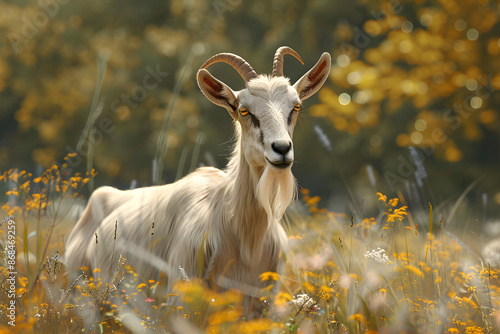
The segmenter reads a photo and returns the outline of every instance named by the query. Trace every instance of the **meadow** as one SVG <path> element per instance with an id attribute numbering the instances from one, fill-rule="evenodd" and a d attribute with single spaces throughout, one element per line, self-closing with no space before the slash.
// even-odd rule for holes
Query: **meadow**
<path id="1" fill-rule="evenodd" d="M 500 245 L 495 242 L 500 204 L 500 113 L 500 6 L 492 0 L 425 0 L 301 1 L 297 0 L 249 1 L 234 0 L 143 2 L 118 0 L 81 2 L 14 0 L 0 3 L 0 244 L 4 260 L 0 264 L 0 333 L 455 333 L 500 333 Z M 298 155 L 292 170 L 300 185 L 297 199 L 281 221 L 288 235 L 288 249 L 282 249 L 279 271 L 261 273 L 264 288 L 258 291 L 260 315 L 245 317 L 242 290 L 217 291 L 209 288 L 202 274 L 177 281 L 174 291 L 165 291 L 165 276 L 155 281 L 128 265 L 126 258 L 116 253 L 111 282 L 100 280 L 98 267 L 92 273 L 85 267 L 77 278 L 68 277 L 63 262 L 66 238 L 84 208 L 89 195 L 99 184 L 123 188 L 170 183 L 200 165 L 225 166 L 232 129 L 229 116 L 208 103 L 196 84 L 196 72 L 208 57 L 219 52 L 233 52 L 246 58 L 259 73 L 269 73 L 276 48 L 284 44 L 296 49 L 310 67 L 322 52 L 331 52 L 332 67 L 328 81 L 300 113 L 294 144 Z M 214 67 L 214 75 L 239 90 L 244 84 L 231 69 Z M 284 72 L 293 82 L 303 75 L 305 67 L 288 58 Z M 103 244 L 97 234 L 89 242 L 99 249 Z M 169 305 L 172 296 L 181 300 L 183 306 Z"/>
<path id="2" fill-rule="evenodd" d="M 288 210 L 283 222 L 289 237 L 289 249 L 283 251 L 279 272 L 264 272 L 260 277 L 267 287 L 260 292 L 261 315 L 246 320 L 242 307 L 242 291 L 217 291 L 209 289 L 202 277 L 185 277 L 175 284 L 175 291 L 162 291 L 162 276 L 158 282 L 145 278 L 128 265 L 126 259 L 120 256 L 117 262 L 112 282 L 103 282 L 84 270 L 76 281 L 69 281 L 60 260 L 64 252 L 64 239 L 75 220 L 71 209 L 85 204 L 79 191 L 95 176 L 95 171 L 82 175 L 69 173 L 67 162 L 59 166 L 54 165 L 37 178 L 25 171 L 9 170 L 0 175 L 0 181 L 14 185 L 6 194 L 12 200 L 2 206 L 5 217 L 1 227 L 2 245 L 6 260 L 1 270 L 2 292 L 0 296 L 0 331 L 7 333 L 127 333 L 131 332 L 212 333 L 496 333 L 499 322 L 500 283 L 498 268 L 484 259 L 479 249 L 487 239 L 479 228 L 455 228 L 464 194 L 453 203 L 425 203 L 426 189 L 420 189 L 422 205 L 407 200 L 401 191 L 395 199 L 378 192 L 369 193 L 352 213 L 332 212 L 320 206 L 321 199 L 306 189 L 301 189 L 298 201 Z M 9 265 L 9 229 L 15 225 L 15 294 L 10 291 L 9 279 L 13 272 Z M 184 306 L 167 305 L 166 299 L 171 293 L 180 297 Z M 16 306 L 15 317 L 9 317 L 12 299 Z"/>

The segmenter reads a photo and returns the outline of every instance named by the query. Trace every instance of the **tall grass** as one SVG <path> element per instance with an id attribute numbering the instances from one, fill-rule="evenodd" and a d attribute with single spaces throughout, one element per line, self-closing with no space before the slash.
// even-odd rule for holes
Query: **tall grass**
<path id="1" fill-rule="evenodd" d="M 87 151 L 85 155 L 87 158 L 87 171 L 90 175 L 88 183 L 89 192 L 92 193 L 94 186 L 93 181 L 93 177 L 90 172 L 93 168 L 94 145 L 95 135 L 95 123 L 102 112 L 104 104 L 104 98 L 101 94 L 101 89 L 106 69 L 107 62 L 109 58 L 109 52 L 104 52 L 102 56 L 98 58 L 97 65 L 97 71 L 96 86 L 94 92 L 91 106 L 87 121 L 77 144 L 76 152 L 82 153 L 83 145 L 87 140 Z"/>
<path id="2" fill-rule="evenodd" d="M 17 248 L 35 257 L 18 255 L 17 319 L 15 327 L 8 326 L 5 312 L 0 313 L 0 329 L 21 333 L 34 331 L 44 333 L 103 332 L 126 332 L 293 333 L 375 333 L 379 332 L 416 333 L 494 333 L 497 329 L 500 286 L 498 269 L 489 265 L 476 250 L 480 241 L 476 234 L 457 233 L 445 225 L 446 217 L 456 210 L 454 205 L 443 206 L 432 202 L 426 211 L 412 213 L 402 193 L 394 199 L 379 193 L 367 195 L 364 211 L 372 213 L 358 219 L 356 215 L 332 212 L 320 206 L 320 198 L 303 189 L 300 202 L 289 210 L 283 222 L 289 236 L 289 249 L 283 252 L 279 272 L 262 273 L 261 314 L 250 319 L 245 318 L 242 302 L 243 293 L 237 290 L 223 291 L 210 289 L 203 279 L 186 276 L 175 284 L 175 291 L 165 291 L 165 276 L 155 281 L 127 266 L 126 259 L 117 254 L 112 282 L 104 282 L 97 276 L 98 268 L 92 274 L 85 268 L 77 280 L 68 281 L 59 260 L 64 244 L 51 244 L 51 235 L 67 232 L 68 226 L 59 224 L 64 218 L 64 202 L 72 203 L 79 197 L 78 193 L 88 181 L 88 175 L 67 175 L 53 166 L 37 179 L 25 172 L 8 171 L 0 176 L 0 180 L 13 182 L 16 186 L 8 192 L 19 200 L 14 203 L 7 203 L 2 208 L 18 224 Z M 5 311 L 10 302 L 4 287 L 0 295 L 0 310 Z M 32 221 L 39 222 L 34 230 L 40 243 L 32 243 L 29 237 Z M 8 275 L 7 267 L 1 267 L 0 278 L 4 283 Z M 170 303 L 174 294 L 182 302 L 180 306 Z M 3 248 L 7 229 L 4 224 L 1 236 Z"/>

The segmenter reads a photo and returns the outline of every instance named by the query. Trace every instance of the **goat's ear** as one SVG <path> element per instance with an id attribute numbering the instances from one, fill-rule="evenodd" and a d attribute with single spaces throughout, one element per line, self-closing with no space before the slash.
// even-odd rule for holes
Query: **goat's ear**
<path id="1" fill-rule="evenodd" d="M 303 76 L 293 85 L 302 101 L 308 98 L 318 91 L 322 86 L 328 77 L 330 72 L 331 64 L 331 58 L 329 53 L 324 52 L 317 63 Z"/>
<path id="2" fill-rule="evenodd" d="M 238 106 L 237 99 L 235 94 L 231 88 L 211 75 L 208 71 L 204 69 L 199 69 L 197 76 L 197 81 L 200 88 L 203 93 L 211 102 L 228 110 L 228 111 L 232 117 L 236 117 L 236 110 Z"/>

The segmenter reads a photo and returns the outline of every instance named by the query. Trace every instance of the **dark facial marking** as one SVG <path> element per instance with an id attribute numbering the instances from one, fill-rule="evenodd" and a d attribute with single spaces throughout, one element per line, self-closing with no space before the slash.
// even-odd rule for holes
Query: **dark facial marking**
<path id="1" fill-rule="evenodd" d="M 292 109 L 292 111 L 291 111 L 287 120 L 287 124 L 290 125 L 291 125 L 293 118 L 295 114 L 296 113 L 298 112 Z"/>
<path id="2" fill-rule="evenodd" d="M 252 114 L 248 114 L 251 116 L 252 123 L 254 127 L 258 128 L 260 132 L 260 136 L 259 138 L 262 145 L 264 144 L 264 136 L 261 128 L 260 127 L 260 122 L 256 116 Z"/>
<path id="3" fill-rule="evenodd" d="M 252 122 L 252 123 L 256 128 L 260 128 L 260 123 L 258 119 L 257 119 L 255 115 L 251 114 L 250 114 Z"/>

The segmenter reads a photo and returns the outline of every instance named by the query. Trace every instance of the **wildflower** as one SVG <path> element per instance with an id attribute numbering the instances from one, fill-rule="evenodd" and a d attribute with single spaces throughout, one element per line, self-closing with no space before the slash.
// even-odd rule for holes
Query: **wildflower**
<path id="1" fill-rule="evenodd" d="M 259 277 L 260 280 L 263 281 L 272 280 L 277 281 L 279 278 L 279 274 L 275 272 L 263 272 Z"/>
<path id="2" fill-rule="evenodd" d="M 316 291 L 315 290 L 315 286 L 312 284 L 307 282 L 303 282 L 302 285 L 303 286 L 305 290 L 312 292 Z"/>
<path id="3" fill-rule="evenodd" d="M 279 292 L 276 296 L 275 301 L 275 305 L 278 306 L 284 306 L 289 302 L 293 300 L 292 296 L 289 294 L 285 292 Z"/>
<path id="4" fill-rule="evenodd" d="M 372 261 L 376 263 L 385 264 L 389 263 L 390 261 L 384 250 L 379 247 L 377 247 L 377 249 L 371 251 L 367 251 L 364 255 L 365 258 Z"/>
<path id="5" fill-rule="evenodd" d="M 397 218 L 397 220 L 402 221 L 407 214 L 406 209 L 407 211 L 407 206 L 403 206 L 403 207 L 396 209 L 391 213 L 389 212 L 387 213 L 388 219 L 387 217 L 387 222 L 394 222 Z"/>
<path id="6" fill-rule="evenodd" d="M 354 314 L 353 314 L 347 319 L 350 321 L 354 321 L 365 324 L 366 322 L 365 318 L 362 314 L 358 313 Z"/>
<path id="7" fill-rule="evenodd" d="M 315 196 L 313 197 L 309 197 L 306 201 L 307 205 L 312 206 L 317 204 L 321 199 L 319 196 Z"/>
<path id="8" fill-rule="evenodd" d="M 299 294 L 295 296 L 292 298 L 291 303 L 298 307 L 300 309 L 308 309 L 312 307 L 315 303 L 314 301 L 309 295 L 305 294 Z"/>
<path id="9" fill-rule="evenodd" d="M 483 329 L 481 327 L 473 326 L 468 326 L 470 327 L 466 327 L 466 333 L 469 334 L 473 334 L 478 333 L 476 334 L 484 333 Z"/>
<path id="10" fill-rule="evenodd" d="M 179 269 L 178 267 L 182 280 L 187 281 L 191 280 L 189 278 L 189 277 L 186 272 L 185 269 L 180 266 L 179 265 Z"/>
<path id="11" fill-rule="evenodd" d="M 374 217 L 370 217 L 372 218 L 367 218 L 363 219 L 362 224 L 361 224 L 363 229 L 368 229 L 372 226 L 373 226 L 377 224 L 377 222 Z"/>
<path id="12" fill-rule="evenodd" d="M 215 314 L 210 315 L 208 321 L 211 326 L 229 322 L 233 322 L 237 321 L 240 317 L 240 313 L 236 310 L 232 308 L 229 308 L 222 311 L 214 313 Z"/>
<path id="13" fill-rule="evenodd" d="M 262 318 L 258 319 L 255 319 L 247 321 L 242 323 L 240 327 L 240 332 L 243 333 L 255 333 L 268 332 L 274 329 L 279 329 L 283 326 L 282 325 L 269 319 Z"/>
<path id="14" fill-rule="evenodd" d="M 393 207 L 394 207 L 398 204 L 399 200 L 398 198 L 394 198 L 388 201 L 390 202 L 388 204 Z"/>
<path id="15" fill-rule="evenodd" d="M 386 196 L 379 192 L 377 192 L 376 195 L 378 196 L 378 200 L 380 201 L 387 202 L 387 196 Z"/>
<path id="16" fill-rule="evenodd" d="M 412 265 L 409 265 L 405 266 L 406 269 L 416 274 L 417 276 L 422 277 L 424 276 L 422 271 L 416 267 Z"/>

